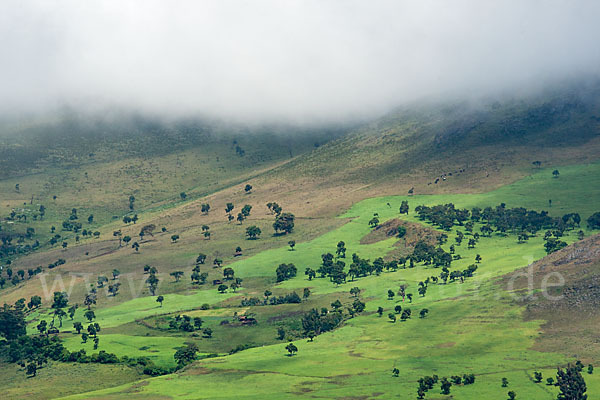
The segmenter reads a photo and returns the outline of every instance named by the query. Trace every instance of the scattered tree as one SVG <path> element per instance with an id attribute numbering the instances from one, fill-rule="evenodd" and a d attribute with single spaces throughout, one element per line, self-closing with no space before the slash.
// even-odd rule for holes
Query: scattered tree
<path id="1" fill-rule="evenodd" d="M 246 236 L 247 236 L 249 240 L 254 240 L 258 238 L 261 234 L 262 233 L 260 228 L 256 226 L 253 225 L 246 228 Z"/>
<path id="2" fill-rule="evenodd" d="M 289 343 L 286 347 L 287 352 L 288 350 L 289 356 L 292 356 L 296 354 L 298 350 L 298 349 L 293 343 Z"/>
<path id="3" fill-rule="evenodd" d="M 175 271 L 170 273 L 170 276 L 174 277 L 175 281 L 178 282 L 184 274 L 184 272 L 182 271 Z"/>
<path id="4" fill-rule="evenodd" d="M 282 213 L 276 217 L 273 227 L 277 235 L 281 232 L 281 233 L 286 234 L 293 232 L 295 216 L 291 213 Z"/>
<path id="5" fill-rule="evenodd" d="M 196 344 L 191 343 L 177 350 L 174 355 L 174 359 L 176 360 L 178 368 L 181 368 L 194 361 L 199 350 Z"/>
<path id="6" fill-rule="evenodd" d="M 564 370 L 562 368 L 558 368 L 557 373 L 557 384 L 560 392 L 557 398 L 559 400 L 586 400 L 588 396 L 584 393 L 588 390 L 578 367 L 569 364 Z"/>

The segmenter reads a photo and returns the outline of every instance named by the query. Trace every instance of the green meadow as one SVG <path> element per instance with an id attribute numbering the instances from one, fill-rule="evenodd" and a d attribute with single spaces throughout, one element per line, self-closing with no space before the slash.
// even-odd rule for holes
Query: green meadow
<path id="1" fill-rule="evenodd" d="M 200 360 L 175 374 L 145 380 L 143 384 L 130 384 L 69 397 L 106 399 L 127 398 L 242 398 L 246 399 L 333 398 L 417 398 L 417 379 L 427 375 L 445 376 L 475 374 L 476 382 L 471 385 L 452 385 L 450 396 L 440 394 L 439 384 L 427 393 L 426 399 L 505 399 L 509 390 L 515 391 L 518 399 L 555 399 L 558 392 L 556 387 L 545 385 L 546 378 L 554 375 L 556 366 L 574 361 L 575 356 L 532 350 L 544 321 L 525 322 L 510 290 L 499 283 L 498 279 L 545 256 L 542 234 L 531 238 L 525 243 L 517 243 L 516 235 L 482 237 L 474 249 L 468 249 L 465 242 L 455 250 L 462 258 L 453 262 L 451 269 L 465 269 L 480 254 L 482 259 L 474 276 L 463 283 L 431 284 L 424 298 L 417 294 L 417 283 L 433 275 L 439 275 L 439 269 L 423 265 L 356 279 L 338 286 L 325 279 L 317 278 L 310 281 L 303 275 L 305 267 L 318 268 L 321 254 L 334 251 L 338 241 L 344 240 L 348 259 L 353 252 L 372 260 L 392 252 L 398 239 L 390 238 L 371 244 L 359 243 L 372 230 L 367 223 L 377 213 L 381 222 L 399 217 L 398 208 L 402 200 L 408 200 L 411 212 L 402 219 L 421 223 L 413 211 L 415 206 L 452 203 L 461 208 L 495 206 L 503 202 L 508 207 L 523 207 L 548 211 L 553 217 L 577 211 L 584 220 L 598 209 L 600 202 L 600 164 L 561 166 L 559 178 L 553 178 L 551 170 L 542 169 L 525 178 L 487 193 L 469 194 L 375 197 L 360 202 L 338 217 L 346 220 L 342 226 L 315 239 L 303 243 L 298 237 L 294 251 L 287 247 L 268 250 L 228 265 L 242 278 L 266 277 L 274 292 L 285 293 L 310 288 L 315 306 L 324 305 L 338 297 L 347 306 L 352 300 L 348 294 L 350 287 L 359 287 L 367 311 L 348 320 L 339 329 L 319 335 L 313 340 L 293 338 L 299 352 L 291 357 L 286 355 L 286 342 L 274 339 L 276 328 L 262 329 L 273 317 L 273 306 L 253 307 L 259 325 L 240 329 L 258 330 L 259 335 L 241 337 L 261 345 L 232 354 Z M 216 290 L 202 290 L 193 295 L 166 295 L 163 308 L 158 308 L 152 297 L 138 298 L 113 307 L 98 309 L 96 320 L 111 332 L 101 336 L 100 348 L 120 356 L 145 355 L 164 365 L 171 365 L 173 350 L 187 340 L 182 335 L 154 336 L 128 335 L 132 322 L 141 318 L 196 309 L 203 303 L 213 304 L 210 311 L 192 311 L 210 319 L 210 315 L 232 315 L 240 298 L 247 296 L 261 297 L 261 292 L 240 288 L 237 293 L 218 294 Z M 275 268 L 281 263 L 293 263 L 299 268 L 297 277 L 274 285 Z M 397 304 L 412 310 L 412 319 L 392 322 L 386 317 Z M 584 373 L 590 398 L 600 397 L 600 377 Z M 412 301 L 386 297 L 388 289 L 396 291 L 402 283 L 413 296 Z M 71 350 L 81 347 L 80 338 L 72 336 L 65 341 Z M 541 371 L 545 377 L 542 383 L 533 383 L 533 371 Z M 569 243 L 578 241 L 575 230 L 562 239 Z M 425 318 L 419 318 L 418 312 L 425 307 L 430 311 Z M 454 243 L 454 229 L 444 247 Z M 508 378 L 509 387 L 501 387 L 502 378 Z M 375 312 L 379 306 L 385 309 L 381 317 Z M 292 318 L 287 314 L 287 326 L 293 327 Z M 397 377 L 392 376 L 392 368 L 400 370 Z M 582 222 L 581 226 L 586 235 L 591 234 Z M 232 348 L 237 337 L 231 333 Z"/>

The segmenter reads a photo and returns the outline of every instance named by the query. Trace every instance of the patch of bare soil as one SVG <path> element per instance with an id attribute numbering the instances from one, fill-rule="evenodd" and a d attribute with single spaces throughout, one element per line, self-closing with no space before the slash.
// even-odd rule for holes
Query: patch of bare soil
<path id="1" fill-rule="evenodd" d="M 371 232 L 362 238 L 360 242 L 362 244 L 370 244 L 398 236 L 399 227 L 404 227 L 406 230 L 406 234 L 401 238 L 406 246 L 411 247 L 415 245 L 419 241 L 423 240 L 431 244 L 435 244 L 439 232 L 431 228 L 415 223 L 395 218 L 383 223 L 374 228 Z"/>
<path id="2" fill-rule="evenodd" d="M 528 267 L 504 277 L 501 282 L 505 290 L 510 290 L 516 295 L 514 301 L 526 307 L 523 316 L 525 320 L 545 320 L 540 333 L 533 348 L 539 351 L 558 352 L 588 361 L 600 360 L 600 336 L 597 332 L 597 328 L 600 324 L 600 235 L 595 235 L 573 244 L 540 260 Z M 529 290 L 530 286 L 534 289 L 534 294 Z"/>
<path id="3" fill-rule="evenodd" d="M 374 243 L 394 237 L 398 237 L 398 231 L 399 227 L 404 227 L 406 231 L 405 235 L 394 243 L 394 249 L 383 258 L 387 259 L 396 259 L 407 255 L 411 253 L 415 245 L 420 241 L 424 241 L 431 245 L 437 244 L 437 236 L 441 233 L 436 230 L 426 226 L 416 223 L 394 218 L 379 225 L 361 239 L 360 244 L 369 244 Z"/>

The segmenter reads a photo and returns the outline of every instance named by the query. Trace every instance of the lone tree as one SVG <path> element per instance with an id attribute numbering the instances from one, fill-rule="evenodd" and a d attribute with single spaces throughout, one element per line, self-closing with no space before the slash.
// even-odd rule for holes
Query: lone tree
<path id="1" fill-rule="evenodd" d="M 176 234 L 175 234 L 171 236 L 171 239 L 173 243 L 175 243 L 179 240 L 180 236 Z"/>
<path id="2" fill-rule="evenodd" d="M 152 295 L 155 295 L 156 290 L 158 286 L 159 280 L 155 273 L 153 272 L 152 271 L 146 281 L 147 285 L 148 283 L 149 290 Z"/>
<path id="3" fill-rule="evenodd" d="M 452 385 L 452 384 L 450 381 L 449 382 L 445 376 L 441 381 L 441 393 L 445 395 L 451 394 L 450 393 L 450 389 Z"/>
<path id="4" fill-rule="evenodd" d="M 375 216 L 368 222 L 369 226 L 371 226 L 373 228 L 378 226 L 379 224 L 379 219 Z"/>
<path id="5" fill-rule="evenodd" d="M 261 234 L 261 229 L 258 227 L 254 225 L 246 228 L 246 236 L 247 236 L 249 240 L 256 240 Z"/>
<path id="6" fill-rule="evenodd" d="M 557 374 L 557 384 L 560 392 L 557 398 L 559 400 L 586 400 L 588 396 L 584 393 L 587 391 L 587 387 L 578 367 L 569 364 L 564 370 L 558 367 Z"/>
<path id="7" fill-rule="evenodd" d="M 296 276 L 297 272 L 297 269 L 294 264 L 290 263 L 290 264 L 281 263 L 276 270 L 277 282 L 282 282 L 282 281 L 290 279 Z"/>
<path id="8" fill-rule="evenodd" d="M 286 347 L 287 352 L 288 350 L 289 356 L 293 356 L 294 354 L 298 352 L 298 349 L 293 343 L 289 343 Z"/>
<path id="9" fill-rule="evenodd" d="M 194 361 L 199 350 L 196 344 L 191 343 L 184 347 L 177 350 L 174 355 L 174 359 L 176 360 L 178 368 L 181 368 L 190 363 Z"/>
<path id="10" fill-rule="evenodd" d="M 337 245 L 336 252 L 337 257 L 340 258 L 345 258 L 346 256 L 346 251 L 345 242 L 343 241 L 339 241 Z"/>
<path id="11" fill-rule="evenodd" d="M 227 280 L 232 280 L 234 277 L 235 273 L 233 269 L 234 268 L 228 267 L 223 270 L 223 272 L 224 278 Z"/>
<path id="12" fill-rule="evenodd" d="M 90 322 L 94 319 L 95 319 L 95 314 L 93 310 L 88 310 L 84 313 L 84 317 Z"/>
<path id="13" fill-rule="evenodd" d="M 304 288 L 303 291 L 303 297 L 304 299 L 308 299 L 311 293 L 310 289 L 308 288 Z"/>
<path id="14" fill-rule="evenodd" d="M 409 211 L 409 208 L 408 201 L 404 200 L 404 202 L 403 200 L 399 209 L 399 213 L 408 215 Z"/>
<path id="15" fill-rule="evenodd" d="M 276 234 L 281 234 L 279 233 L 287 234 L 291 233 L 294 228 L 294 222 L 295 218 L 294 214 L 290 213 L 282 213 L 276 217 L 275 222 L 272 224 Z"/>
<path id="16" fill-rule="evenodd" d="M 552 173 L 554 178 L 558 178 L 560 174 L 560 173 L 556 168 Z"/>
<path id="17" fill-rule="evenodd" d="M 62 326 L 62 318 L 67 315 L 62 309 L 68 306 L 68 296 L 66 292 L 54 292 L 53 298 L 53 302 L 51 307 L 54 311 L 53 312 L 53 318 L 50 327 L 54 327 L 55 318 L 58 317 L 60 322 L 60 326 Z"/>
<path id="18" fill-rule="evenodd" d="M 170 273 L 170 276 L 174 277 L 175 281 L 178 282 L 179 282 L 180 278 L 184 275 L 184 272 L 182 271 L 175 271 Z"/>
<path id="19" fill-rule="evenodd" d="M 115 296 L 118 294 L 119 289 L 121 285 L 121 284 L 117 282 L 118 283 L 113 284 L 108 286 L 108 292 Z"/>
<path id="20" fill-rule="evenodd" d="M 238 214 L 236 220 L 238 221 L 240 225 L 242 224 L 245 218 L 245 217 L 241 212 L 239 213 Z"/>
<path id="21" fill-rule="evenodd" d="M 165 296 L 159 295 L 156 300 L 156 302 L 160 303 L 160 307 L 164 306 L 163 305 L 164 297 Z"/>
<path id="22" fill-rule="evenodd" d="M 241 213 L 245 218 L 249 217 L 252 209 L 252 206 L 247 204 L 241 209 Z"/>
<path id="23" fill-rule="evenodd" d="M 291 251 L 294 251 L 294 248 L 296 244 L 295 240 L 292 240 L 288 241 L 288 243 L 289 246 Z"/>
<path id="24" fill-rule="evenodd" d="M 244 188 L 244 190 L 246 193 L 247 194 L 251 193 L 252 187 L 253 189 L 252 185 L 248 184 L 246 184 Z"/>

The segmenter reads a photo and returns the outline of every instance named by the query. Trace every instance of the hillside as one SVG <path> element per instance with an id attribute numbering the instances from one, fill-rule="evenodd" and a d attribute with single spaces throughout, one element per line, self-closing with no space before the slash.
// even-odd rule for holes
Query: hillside
<path id="1" fill-rule="evenodd" d="M 531 162 L 540 160 L 541 166 L 547 168 L 575 163 L 595 162 L 600 152 L 600 87 L 596 85 L 584 88 L 555 90 L 543 95 L 527 99 L 495 101 L 474 105 L 467 103 L 445 103 L 417 105 L 397 111 L 299 157 L 257 178 L 257 188 L 263 188 L 279 198 L 304 208 L 309 201 L 312 215 L 334 215 L 361 199 L 382 194 L 406 194 L 412 187 L 415 194 L 430 194 L 464 192 L 480 192 L 496 188 L 528 175 L 538 168 Z"/>
<path id="2" fill-rule="evenodd" d="M 600 354 L 596 345 L 597 338 L 594 328 L 600 320 L 598 305 L 600 301 L 600 235 L 595 235 L 542 259 L 532 265 L 531 275 L 535 286 L 540 286 L 542 280 L 550 274 L 563 277 L 564 284 L 550 290 L 548 296 L 527 296 L 527 274 L 513 281 L 515 293 L 521 293 L 519 303 L 525 306 L 524 319 L 545 321 L 535 347 L 539 351 L 552 351 L 562 353 L 569 357 L 575 357 L 588 360 L 597 360 Z M 553 284 L 560 283 L 560 280 L 555 280 Z"/>
<path id="3" fill-rule="evenodd" d="M 596 292 L 584 290 L 583 267 L 594 281 L 596 230 L 585 221 L 600 209 L 598 95 L 591 91 L 564 92 L 525 103 L 508 101 L 475 109 L 464 105 L 427 105 L 399 111 L 358 128 L 335 130 L 335 136 L 317 130 L 291 137 L 268 132 L 224 133 L 221 128 L 186 139 L 182 126 L 148 136 L 156 127 L 140 129 L 140 140 L 83 136 L 90 148 L 66 135 L 57 147 L 79 151 L 80 156 L 61 154 L 60 161 L 41 154 L 22 175 L 1 180 L 3 285 L 0 302 L 10 304 L 41 295 L 41 307 L 25 307 L 28 335 L 33 338 L 59 338 L 65 351 L 37 368 L 35 388 L 23 390 L 26 372 L 16 364 L 2 363 L 7 398 L 171 398 L 417 398 L 420 378 L 435 375 L 455 379 L 449 395 L 441 394 L 439 382 L 427 391 L 427 399 L 503 398 L 508 390 L 499 383 L 506 377 L 520 398 L 555 399 L 557 387 L 533 383 L 534 371 L 550 377 L 556 367 L 580 359 L 587 364 L 600 362 L 590 334 L 565 351 L 558 344 L 574 332 L 563 329 L 576 319 L 555 321 L 554 304 L 517 302 L 503 284 L 533 261 L 537 284 L 549 270 L 566 274 L 567 292 L 592 302 Z M 449 228 L 417 210 L 452 203 L 457 208 Z M 292 233 L 274 232 L 273 224 L 280 212 L 295 214 Z M 577 313 L 576 331 L 589 329 L 596 316 L 586 307 Z M 505 227 L 501 221 L 525 218 L 532 214 L 544 222 L 528 221 L 526 240 L 515 224 Z M 60 319 L 53 304 L 55 292 L 68 292 L 68 302 Z M 600 393 L 600 381 L 595 374 L 584 375 L 590 395 Z M 173 355 L 180 349 L 196 349 L 192 358 L 179 364 Z M 547 256 L 545 246 L 551 239 L 568 247 Z M 64 371 L 75 379 L 91 376 L 85 384 L 69 385 Z M 58 334 L 38 330 L 41 322 L 54 323 Z M 488 208 L 503 218 L 479 217 L 476 211 Z M 84 338 L 80 335 L 96 322 L 101 329 Z M 80 230 L 69 230 L 64 221 L 81 222 Z M 521 206 L 530 212 L 507 215 L 502 214 Z M 246 229 L 260 227 L 261 234 L 252 239 Z M 93 288 L 95 302 L 84 305 Z M 248 204 L 246 218 L 235 219 Z M 407 213 L 399 213 L 403 201 L 408 203 Z M 275 201 L 283 210 L 266 207 Z M 298 351 L 285 349 L 291 341 Z M 227 202 L 234 206 L 228 219 Z M 577 212 L 579 223 L 568 216 Z"/>

